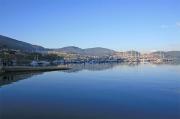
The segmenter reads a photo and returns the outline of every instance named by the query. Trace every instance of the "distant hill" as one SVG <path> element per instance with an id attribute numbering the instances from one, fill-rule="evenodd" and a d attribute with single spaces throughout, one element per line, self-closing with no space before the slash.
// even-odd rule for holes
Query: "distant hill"
<path id="1" fill-rule="evenodd" d="M 180 51 L 170 51 L 166 52 L 166 55 L 171 57 L 175 57 L 179 59 L 180 59 Z"/>
<path id="2" fill-rule="evenodd" d="M 84 50 L 78 47 L 73 46 L 70 46 L 61 48 L 57 49 L 54 49 L 55 51 L 68 53 L 81 54 L 85 53 L 84 52 Z"/>
<path id="3" fill-rule="evenodd" d="M 32 44 L 20 41 L 15 39 L 0 35 L 0 49 L 3 48 L 13 49 L 28 52 L 33 52 L 50 51 L 56 51 L 60 52 L 71 53 L 83 55 L 92 56 L 102 56 L 113 55 L 116 51 L 110 49 L 98 47 L 92 48 L 82 49 L 78 47 L 72 46 L 65 47 L 57 49 L 48 49 L 41 46 L 36 45 L 32 45 Z M 162 53 L 164 53 L 165 58 L 166 57 L 175 58 L 179 60 L 180 60 L 180 51 L 165 51 L 167 52 L 161 52 Z M 127 51 L 126 53 L 134 55 L 135 54 L 139 54 L 139 52 L 135 51 Z M 156 52 L 152 52 L 155 54 L 160 54 L 160 53 L 160 50 Z"/>
<path id="4" fill-rule="evenodd" d="M 68 53 L 73 53 L 82 55 L 97 56 L 101 56 L 112 55 L 115 51 L 105 48 L 98 47 L 92 48 L 83 49 L 73 46 L 68 46 L 70 47 L 65 47 L 57 49 L 55 49 L 56 51 Z"/>
<path id="5" fill-rule="evenodd" d="M 98 56 L 104 56 L 111 55 L 115 53 L 115 51 L 110 49 L 98 47 L 94 47 L 96 48 L 90 48 L 84 49 L 85 55 Z"/>
<path id="6" fill-rule="evenodd" d="M 180 59 L 180 51 L 156 51 L 158 52 L 153 52 L 153 54 L 158 54 L 159 56 L 161 52 L 162 55 L 163 53 L 165 57 L 172 58 Z"/>
<path id="7" fill-rule="evenodd" d="M 99 47 L 93 48 L 82 49 L 74 46 L 70 46 L 57 49 L 48 49 L 41 46 L 33 45 L 29 43 L 23 42 L 15 39 L 0 35 L 0 49 L 3 48 L 5 48 L 17 50 L 28 52 L 35 52 L 46 51 L 50 50 L 52 51 L 54 50 L 60 52 L 71 53 L 83 55 L 96 56 L 101 56 L 110 55 L 115 52 L 115 51 L 108 49 Z"/>
<path id="8" fill-rule="evenodd" d="M 47 50 L 43 47 L 39 46 L 30 44 L 31 43 L 27 43 L 25 42 L 19 41 L 15 39 L 0 35 L 0 48 L 5 48 L 18 50 L 22 51 L 31 52 L 38 51 L 42 51 Z"/>

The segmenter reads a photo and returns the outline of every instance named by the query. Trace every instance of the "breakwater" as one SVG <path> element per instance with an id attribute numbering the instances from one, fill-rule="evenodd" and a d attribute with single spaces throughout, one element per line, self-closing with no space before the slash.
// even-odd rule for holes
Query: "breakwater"
<path id="1" fill-rule="evenodd" d="M 5 66 L 7 67 L 3 67 L 2 70 L 5 72 L 20 72 L 35 71 L 49 71 L 62 70 L 66 70 L 70 69 L 70 67 L 64 66 L 53 66 L 39 67 L 25 66 Z"/>

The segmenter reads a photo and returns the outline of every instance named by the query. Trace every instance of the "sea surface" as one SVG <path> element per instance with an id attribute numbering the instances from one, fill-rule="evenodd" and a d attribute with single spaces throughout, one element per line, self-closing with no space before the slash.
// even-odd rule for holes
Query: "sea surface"
<path id="1" fill-rule="evenodd" d="M 34 73 L 30 72 L 5 74 L 0 76 L 0 119 L 180 119 L 180 65 L 163 64 L 161 65 L 147 64 L 87 64 L 73 65 L 71 70 L 63 71 L 42 72 Z"/>

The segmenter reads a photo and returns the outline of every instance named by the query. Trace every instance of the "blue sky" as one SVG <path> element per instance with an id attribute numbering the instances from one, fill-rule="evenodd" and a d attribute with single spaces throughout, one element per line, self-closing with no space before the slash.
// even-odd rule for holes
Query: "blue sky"
<path id="1" fill-rule="evenodd" d="M 143 51 L 154 50 L 180 50 L 180 0 L 0 0 L 0 34 L 18 39 L 19 40 L 39 45 L 50 48 L 56 48 L 75 45 L 82 48 L 97 47 L 105 47 L 121 51 L 122 50 L 131 50 L 131 49 Z"/>

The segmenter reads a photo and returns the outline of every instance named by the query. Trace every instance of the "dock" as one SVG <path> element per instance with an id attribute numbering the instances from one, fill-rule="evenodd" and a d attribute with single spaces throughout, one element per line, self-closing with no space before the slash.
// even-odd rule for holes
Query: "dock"
<path id="1" fill-rule="evenodd" d="M 63 70 L 67 70 L 72 68 L 65 66 L 49 66 L 41 67 L 37 66 L 39 67 L 25 66 L 8 66 L 1 68 L 5 71 L 3 72 L 24 72 L 33 71 L 31 72 L 38 71 L 50 71 Z"/>

